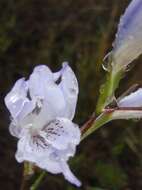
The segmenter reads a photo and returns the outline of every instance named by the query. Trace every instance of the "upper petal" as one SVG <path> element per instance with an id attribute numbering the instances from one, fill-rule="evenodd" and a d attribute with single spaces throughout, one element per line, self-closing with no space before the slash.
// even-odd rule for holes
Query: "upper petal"
<path id="1" fill-rule="evenodd" d="M 136 58 L 142 53 L 142 21 L 141 23 L 142 17 L 142 0 L 132 0 L 130 4 L 126 10 L 123 16 L 121 17 L 119 27 L 118 25 L 118 30 L 114 44 L 113 53 L 113 61 L 117 64 L 119 64 L 118 68 L 120 68 L 124 66 L 126 66 Z"/>
<path id="2" fill-rule="evenodd" d="M 49 84 L 53 83 L 53 75 L 50 69 L 45 65 L 40 65 L 35 67 L 32 74 L 30 75 L 28 83 L 29 83 L 30 96 L 33 97 L 39 97 L 44 98 L 46 95 L 45 89 Z"/>
<path id="3" fill-rule="evenodd" d="M 24 79 L 25 78 L 22 78 L 17 81 L 11 91 L 6 95 L 5 99 L 5 103 L 11 114 L 13 118 L 17 120 L 21 119 L 31 112 L 34 108 L 35 104 L 27 98 L 27 94 L 28 88 L 27 84 Z"/>
<path id="4" fill-rule="evenodd" d="M 15 137 L 19 138 L 20 137 L 22 128 L 19 126 L 18 125 L 14 120 L 10 123 L 9 130 L 10 134 Z"/>
<path id="5" fill-rule="evenodd" d="M 50 113 L 51 112 L 55 114 L 57 116 L 63 116 L 64 111 L 66 106 L 65 101 L 63 94 L 61 90 L 58 86 L 54 81 L 53 74 L 49 69 L 47 66 L 43 65 L 36 67 L 33 72 L 30 76 L 28 83 L 29 83 L 29 88 L 31 97 L 33 98 L 43 99 L 47 106 L 46 114 Z"/>
<path id="6" fill-rule="evenodd" d="M 78 94 L 78 84 L 77 79 L 74 73 L 67 63 L 63 63 L 63 67 L 61 71 L 61 81 L 59 85 L 64 95 L 64 97 L 66 101 L 67 107 L 65 113 L 65 115 L 64 116 L 72 120 L 74 116 L 77 102 Z"/>
<path id="7" fill-rule="evenodd" d="M 121 107 L 142 107 L 142 88 L 139 88 L 138 90 L 123 98 L 118 102 L 118 106 Z"/>

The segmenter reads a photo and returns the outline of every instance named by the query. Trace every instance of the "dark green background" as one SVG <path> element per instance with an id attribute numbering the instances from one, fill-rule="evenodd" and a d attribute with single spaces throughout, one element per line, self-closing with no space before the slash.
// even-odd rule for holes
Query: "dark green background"
<path id="1" fill-rule="evenodd" d="M 103 82 L 105 73 L 101 66 L 104 55 L 111 49 L 120 16 L 124 11 L 130 0 L 34 0 L 0 0 L 0 95 L 1 93 L 0 106 L 0 190 L 19 190 L 22 176 L 22 164 L 18 164 L 14 157 L 16 149 L 16 139 L 10 135 L 8 130 L 9 120 L 9 114 L 4 105 L 3 98 L 18 78 L 23 76 L 28 77 L 34 67 L 39 64 L 47 64 L 54 72 L 60 68 L 63 61 L 69 61 L 78 78 L 80 90 L 80 94 L 76 113 L 75 122 L 81 125 L 88 119 L 95 107 L 99 92 L 99 85 Z M 77 155 L 71 160 L 70 164 L 73 171 L 83 183 L 82 190 L 142 190 L 142 135 L 141 122 L 129 121 L 114 121 L 100 129 L 95 133 L 82 142 L 78 148 Z M 134 83 L 142 84 L 142 58 L 138 58 L 135 66 L 120 83 L 120 87 L 117 92 L 118 96 Z M 75 190 L 75 188 L 63 179 L 61 175 L 54 175 L 48 174 L 38 190 Z"/>

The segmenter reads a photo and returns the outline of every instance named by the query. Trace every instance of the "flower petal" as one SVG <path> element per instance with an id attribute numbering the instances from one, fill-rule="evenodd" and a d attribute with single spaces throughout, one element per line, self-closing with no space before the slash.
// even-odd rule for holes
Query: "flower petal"
<path id="1" fill-rule="evenodd" d="M 62 90 L 65 99 L 67 104 L 67 108 L 64 116 L 65 116 L 70 119 L 72 120 L 74 116 L 77 102 L 78 94 L 78 83 L 76 77 L 74 73 L 67 63 L 63 63 L 63 67 L 61 71 L 61 81 L 59 85 Z"/>
<path id="2" fill-rule="evenodd" d="M 30 93 L 31 98 L 33 97 L 37 97 L 44 98 L 46 96 L 45 89 L 47 85 L 48 87 L 48 85 L 53 83 L 53 75 L 50 69 L 45 65 L 40 65 L 35 67 L 32 74 L 30 75 L 28 83 L 29 83 Z"/>
<path id="3" fill-rule="evenodd" d="M 20 162 L 27 161 L 25 160 L 35 163 L 39 160 L 39 158 L 43 156 L 43 152 L 45 156 L 45 157 L 49 154 L 50 150 L 50 149 L 47 143 L 46 145 L 41 137 L 40 139 L 40 136 L 32 136 L 32 135 L 29 130 L 25 129 L 23 132 L 22 137 L 19 139 L 17 148 L 16 157 L 17 161 Z"/>
<path id="4" fill-rule="evenodd" d="M 142 0 L 132 0 L 130 4 L 126 10 L 120 21 L 117 34 L 116 33 L 116 38 L 114 44 L 113 53 L 114 63 L 118 69 L 122 69 L 121 68 L 126 66 L 136 58 L 142 53 L 142 21 L 141 23 L 142 17 Z"/>
<path id="5" fill-rule="evenodd" d="M 27 130 L 23 130 L 23 134 L 21 138 L 19 139 L 18 144 L 18 149 L 15 156 L 18 162 L 28 161 L 34 163 L 41 168 L 46 170 L 54 174 L 61 173 L 63 173 L 66 179 L 72 183 L 78 186 L 80 186 L 80 183 L 76 178 L 71 172 L 66 162 L 68 162 L 67 161 L 72 154 L 72 157 L 75 152 L 74 150 L 70 152 L 70 144 L 71 146 L 72 142 L 66 147 L 66 149 L 60 151 L 60 149 L 56 148 L 50 144 L 48 144 L 47 140 L 42 136 L 39 134 L 38 133 L 34 135 L 30 132 Z M 76 144 L 75 146 L 73 143 L 74 149 L 75 149 Z"/>
<path id="6" fill-rule="evenodd" d="M 53 76 L 54 82 L 57 82 L 59 78 L 60 78 L 62 73 L 62 68 L 60 71 L 56 72 L 53 73 Z"/>
<path id="7" fill-rule="evenodd" d="M 15 121 L 13 121 L 10 123 L 9 130 L 11 135 L 15 137 L 19 138 L 21 133 L 22 128 L 15 123 Z"/>
<path id="8" fill-rule="evenodd" d="M 22 78 L 17 81 L 12 89 L 7 95 L 5 98 L 5 103 L 10 112 L 12 116 L 15 120 L 18 120 L 23 118 L 33 110 L 35 106 L 35 103 L 31 101 L 27 98 L 27 94 L 28 88 L 27 83 L 26 83 L 24 78 Z"/>
<path id="9" fill-rule="evenodd" d="M 63 94 L 61 90 L 58 86 L 54 81 L 53 74 L 49 69 L 47 66 L 43 65 L 36 67 L 30 77 L 29 82 L 29 88 L 31 97 L 34 98 L 42 99 L 47 102 L 46 103 L 48 107 L 47 106 L 47 110 L 46 114 L 50 113 L 51 111 L 51 115 L 53 112 L 55 116 L 63 116 L 63 114 L 65 111 L 65 106 L 66 106 Z"/>
<path id="10" fill-rule="evenodd" d="M 75 145 L 79 144 L 80 140 L 80 138 L 81 134 L 79 129 L 77 125 L 73 123 L 69 120 L 65 118 L 56 118 L 56 119 L 47 124 L 43 129 L 40 134 L 43 138 L 47 138 L 46 139 L 49 144 L 52 144 L 52 146 L 58 149 L 66 149 L 70 143 Z"/>
<path id="11" fill-rule="evenodd" d="M 66 179 L 71 183 L 77 186 L 78 187 L 82 186 L 81 185 L 81 182 L 77 179 L 71 171 L 68 165 L 65 161 L 60 161 L 60 162 L 62 169 L 63 174 L 65 178 Z"/>
<path id="12" fill-rule="evenodd" d="M 142 88 L 139 88 L 138 90 L 123 98 L 118 102 L 118 106 L 121 107 L 142 107 Z"/>

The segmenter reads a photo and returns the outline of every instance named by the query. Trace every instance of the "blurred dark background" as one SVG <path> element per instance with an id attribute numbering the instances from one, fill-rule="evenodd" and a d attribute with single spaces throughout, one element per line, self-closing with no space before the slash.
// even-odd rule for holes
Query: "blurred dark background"
<path id="1" fill-rule="evenodd" d="M 8 130 L 9 122 L 9 114 L 4 105 L 3 98 L 17 79 L 24 76 L 27 77 L 35 66 L 39 64 L 46 64 L 54 71 L 60 68 L 63 61 L 69 61 L 78 78 L 80 89 L 80 93 L 76 115 L 75 122 L 81 125 L 87 120 L 95 108 L 99 92 L 99 86 L 104 80 L 105 73 L 101 66 L 104 55 L 111 49 L 120 16 L 124 11 L 130 0 L 41 0 L 0 0 L 0 92 L 1 96 L 0 101 L 0 178 L 0 190 L 19 190 L 22 176 L 22 164 L 18 164 L 15 159 L 16 143 L 16 139 L 10 135 Z M 95 133 L 82 142 L 78 148 L 77 154 L 70 162 L 71 167 L 74 172 L 83 183 L 82 190 L 142 190 L 142 130 L 140 121 L 114 121 L 101 128 Z M 137 60 L 135 66 L 120 83 L 120 87 L 117 91 L 118 96 L 134 83 L 142 84 L 142 63 L 141 65 L 142 57 Z M 38 190 L 74 190 L 77 189 L 65 181 L 61 175 L 54 175 L 48 174 Z"/>

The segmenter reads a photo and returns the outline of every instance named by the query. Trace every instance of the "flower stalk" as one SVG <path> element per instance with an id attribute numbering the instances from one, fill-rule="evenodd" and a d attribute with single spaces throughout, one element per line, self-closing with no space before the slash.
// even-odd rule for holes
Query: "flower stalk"
<path id="1" fill-rule="evenodd" d="M 44 171 L 42 171 L 39 175 L 37 179 L 35 181 L 30 188 L 30 190 L 37 190 L 43 179 L 46 175 L 46 172 Z"/>
<path id="2" fill-rule="evenodd" d="M 34 168 L 33 164 L 28 162 L 24 162 L 23 173 L 23 177 L 21 186 L 20 190 L 25 190 L 29 189 L 30 185 L 31 178 L 34 174 Z"/>
<path id="3" fill-rule="evenodd" d="M 103 112 L 103 113 L 96 118 L 97 119 L 91 118 L 89 119 L 91 120 L 89 120 L 83 125 L 81 129 L 82 135 L 81 140 L 84 140 L 87 136 L 91 134 L 102 126 L 107 123 L 111 120 L 111 115 L 110 113 L 112 112 Z"/>

